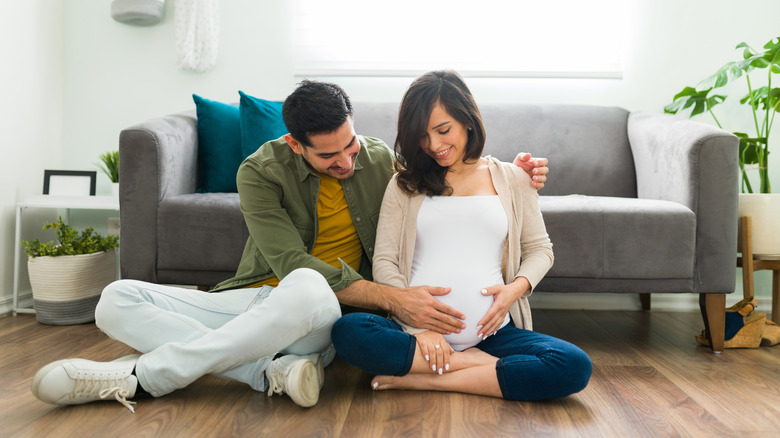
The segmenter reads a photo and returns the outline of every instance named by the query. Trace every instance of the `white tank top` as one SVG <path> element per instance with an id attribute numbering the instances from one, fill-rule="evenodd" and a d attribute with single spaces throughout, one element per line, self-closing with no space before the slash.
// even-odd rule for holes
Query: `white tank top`
<path id="1" fill-rule="evenodd" d="M 425 198 L 418 214 L 415 247 L 411 271 L 410 286 L 423 285 L 452 288 L 451 293 L 436 298 L 466 315 L 466 328 L 459 333 L 443 336 L 455 350 L 461 351 L 479 343 L 477 324 L 488 311 L 493 302 L 493 296 L 486 297 L 479 293 L 481 289 L 497 284 L 504 284 L 501 269 L 508 227 L 506 215 L 498 196 L 435 196 Z M 510 321 L 508 313 L 502 327 Z"/>

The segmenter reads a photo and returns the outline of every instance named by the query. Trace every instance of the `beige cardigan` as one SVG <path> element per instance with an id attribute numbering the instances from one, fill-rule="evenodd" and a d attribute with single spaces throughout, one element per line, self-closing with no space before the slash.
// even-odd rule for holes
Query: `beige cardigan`
<path id="1" fill-rule="evenodd" d="M 538 204 L 538 192 L 531 186 L 529 177 L 521 168 L 509 163 L 503 163 L 489 156 L 489 168 L 494 186 L 507 215 L 508 233 L 502 271 L 505 284 L 510 283 L 520 276 L 527 277 L 533 290 L 553 264 L 552 244 L 548 236 Z M 375 282 L 402 288 L 408 287 L 416 235 L 417 216 L 425 195 L 410 195 L 399 189 L 394 175 L 384 194 L 378 226 L 373 264 L 373 278 Z M 532 330 L 531 313 L 527 298 L 529 293 L 511 305 L 510 314 L 517 327 Z M 394 318 L 409 333 L 414 334 L 423 331 L 406 325 Z"/>

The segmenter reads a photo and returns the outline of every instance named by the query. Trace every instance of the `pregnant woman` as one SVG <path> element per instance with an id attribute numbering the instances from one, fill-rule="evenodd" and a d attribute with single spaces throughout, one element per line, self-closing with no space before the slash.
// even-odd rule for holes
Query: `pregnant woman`
<path id="1" fill-rule="evenodd" d="M 393 318 L 364 313 L 347 314 L 334 325 L 332 336 L 338 355 L 351 364 L 376 375 L 372 381 L 374 390 L 403 389 L 453 391 L 519 400 L 562 398 L 585 388 L 592 372 L 592 362 L 582 350 L 568 342 L 532 331 L 531 314 L 527 298 L 552 265 L 553 251 L 538 205 L 538 193 L 530 186 L 528 175 L 516 166 L 481 156 L 486 137 L 479 110 L 463 80 L 454 70 L 425 73 L 412 83 L 401 103 L 395 147 L 397 173 L 391 180 L 384 195 L 378 227 L 373 267 L 374 281 L 402 288 L 418 285 L 449 287 L 449 293 L 436 298 L 465 315 L 459 332 L 410 327 Z"/>

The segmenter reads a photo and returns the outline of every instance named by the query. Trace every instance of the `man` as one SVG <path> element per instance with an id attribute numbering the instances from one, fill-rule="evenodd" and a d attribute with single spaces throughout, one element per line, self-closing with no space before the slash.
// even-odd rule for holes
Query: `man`
<path id="1" fill-rule="evenodd" d="M 186 386 L 207 373 L 249 384 L 254 390 L 288 394 L 296 404 L 306 407 L 317 403 L 326 365 L 335 357 L 330 338 L 331 325 L 341 316 L 340 304 L 391 312 L 409 324 L 448 333 L 461 330 L 463 314 L 434 298 L 449 291 L 439 287 L 413 287 L 403 291 L 371 282 L 371 260 L 382 195 L 392 174 L 392 153 L 381 140 L 357 136 L 353 128 L 351 103 L 345 92 L 335 84 L 305 81 L 284 101 L 283 118 L 290 133 L 264 145 L 241 165 L 237 177 L 241 208 L 250 234 L 236 275 L 208 293 L 129 280 L 120 280 L 105 288 L 96 310 L 96 325 L 107 334 L 143 353 L 103 363 L 71 358 L 46 365 L 36 375 L 31 389 L 36 397 L 53 404 L 78 404 L 113 398 L 133 411 L 131 398 L 146 393 L 158 397 Z M 538 189 L 545 184 L 547 159 L 533 160 L 525 153 L 515 161 L 531 175 Z"/>

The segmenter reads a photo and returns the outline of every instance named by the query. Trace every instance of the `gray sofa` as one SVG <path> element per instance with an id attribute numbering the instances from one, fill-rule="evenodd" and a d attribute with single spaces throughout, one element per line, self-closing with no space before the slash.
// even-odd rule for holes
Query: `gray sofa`
<path id="1" fill-rule="evenodd" d="M 534 293 L 561 292 L 635 293 L 647 298 L 649 293 L 699 293 L 705 327 L 713 332 L 713 350 L 722 350 L 725 295 L 734 291 L 737 223 L 737 139 L 731 134 L 705 124 L 659 114 L 633 113 L 616 107 L 505 105 L 480 105 L 488 135 L 485 153 L 510 162 L 520 150 L 549 158 L 550 179 L 541 193 L 540 204 L 555 253 L 555 264 Z M 197 122 L 194 110 L 155 119 L 124 129 L 120 134 L 121 276 L 153 282 L 210 286 L 232 276 L 237 266 L 248 234 L 239 207 L 237 193 L 198 194 Z M 397 103 L 355 103 L 355 128 L 359 134 L 378 137 L 390 144 L 394 141 Z"/>

